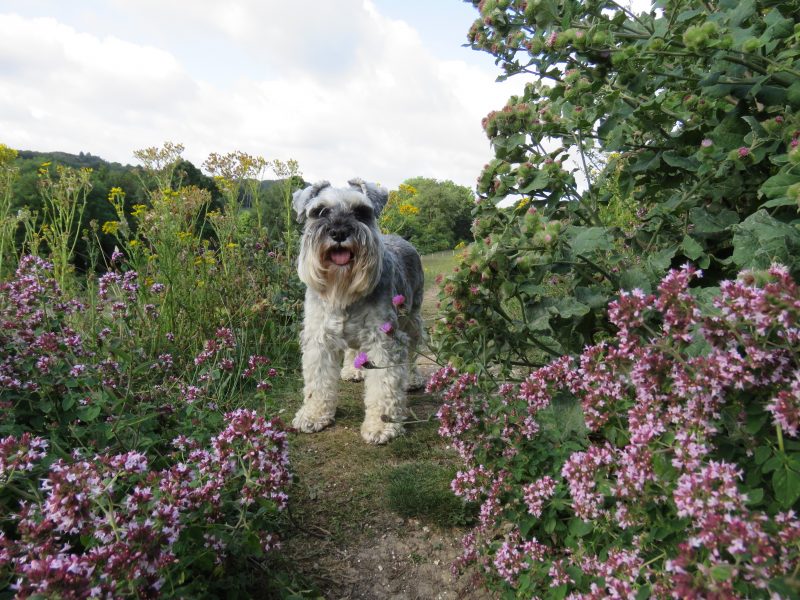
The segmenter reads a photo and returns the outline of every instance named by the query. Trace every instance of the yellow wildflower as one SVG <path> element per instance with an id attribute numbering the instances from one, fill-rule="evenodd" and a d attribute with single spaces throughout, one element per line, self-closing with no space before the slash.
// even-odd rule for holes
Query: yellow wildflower
<path id="1" fill-rule="evenodd" d="M 416 215 L 420 212 L 419 208 L 409 203 L 405 203 L 398 207 L 398 211 L 401 215 L 406 216 Z"/>
<path id="2" fill-rule="evenodd" d="M 110 235 L 117 235 L 120 225 L 120 221 L 105 221 L 102 226 L 102 233 Z"/>

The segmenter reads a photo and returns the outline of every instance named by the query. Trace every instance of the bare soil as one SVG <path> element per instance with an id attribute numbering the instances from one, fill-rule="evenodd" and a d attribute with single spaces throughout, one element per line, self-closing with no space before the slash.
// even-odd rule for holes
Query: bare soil
<path id="1" fill-rule="evenodd" d="M 359 428 L 363 413 L 360 384 L 343 383 L 336 424 L 314 435 L 296 434 L 290 442 L 295 481 L 290 498 L 290 514 L 292 525 L 281 554 L 289 560 L 292 568 L 312 583 L 325 599 L 460 599 L 475 600 L 492 597 L 483 591 L 476 573 L 453 576 L 451 566 L 461 551 L 461 540 L 467 529 L 429 522 L 424 516 L 403 518 L 390 508 L 386 491 L 388 475 L 394 467 L 421 460 L 428 464 L 455 464 L 456 459 L 438 438 L 433 421 L 408 426 L 407 435 L 384 446 L 367 445 L 360 437 Z M 409 397 L 412 410 L 422 421 L 437 411 L 436 401 L 424 394 L 416 394 Z"/>

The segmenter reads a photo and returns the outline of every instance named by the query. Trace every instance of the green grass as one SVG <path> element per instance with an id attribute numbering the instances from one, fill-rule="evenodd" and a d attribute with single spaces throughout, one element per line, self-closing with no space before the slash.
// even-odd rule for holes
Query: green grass
<path id="1" fill-rule="evenodd" d="M 466 505 L 451 492 L 450 483 L 455 476 L 456 470 L 454 466 L 437 464 L 431 461 L 417 461 L 399 466 L 391 470 L 388 475 L 387 495 L 390 507 L 402 517 L 413 517 L 425 522 L 433 523 L 441 527 L 464 525 L 472 521 L 475 515 L 475 506 Z"/>
<path id="2" fill-rule="evenodd" d="M 422 256 L 422 261 L 425 279 L 424 290 L 424 298 L 422 308 L 422 315 L 427 327 L 431 327 L 431 322 L 436 318 L 438 311 L 436 306 L 438 286 L 435 281 L 438 274 L 446 275 L 452 273 L 454 268 L 458 262 L 458 254 L 453 251 L 443 251 L 436 253 Z"/>
<path id="3" fill-rule="evenodd" d="M 451 273 L 458 261 L 458 253 L 454 251 L 449 250 L 422 256 L 422 261 L 425 278 L 425 290 L 427 291 L 435 286 L 435 279 L 438 274 L 442 274 L 446 275 Z"/>

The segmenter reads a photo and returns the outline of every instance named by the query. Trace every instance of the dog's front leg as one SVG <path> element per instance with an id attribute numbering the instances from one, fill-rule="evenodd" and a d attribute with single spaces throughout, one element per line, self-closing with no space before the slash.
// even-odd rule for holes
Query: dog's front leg
<path id="1" fill-rule="evenodd" d="M 406 415 L 406 393 L 405 389 L 408 369 L 408 353 L 406 336 L 399 331 L 393 339 L 385 335 L 374 339 L 367 347 L 368 360 L 378 368 L 366 370 L 365 376 L 365 419 L 361 427 L 361 435 L 368 443 L 379 444 L 385 443 L 401 434 L 403 430 L 402 422 Z"/>
<path id="2" fill-rule="evenodd" d="M 317 432 L 333 423 L 336 409 L 339 374 L 341 370 L 343 350 L 320 331 L 304 331 L 302 343 L 302 366 L 304 381 L 304 399 L 303 404 L 294 417 L 292 424 L 297 430 L 307 433 Z"/>

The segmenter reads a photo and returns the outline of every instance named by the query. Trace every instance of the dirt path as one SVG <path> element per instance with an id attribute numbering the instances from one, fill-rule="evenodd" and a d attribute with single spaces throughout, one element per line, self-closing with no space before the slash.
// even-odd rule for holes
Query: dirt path
<path id="1" fill-rule="evenodd" d="M 427 514 L 401 515 L 393 505 L 392 495 L 414 492 L 392 487 L 393 475 L 411 466 L 437 474 L 457 467 L 456 457 L 439 440 L 434 420 L 408 426 L 407 434 L 385 446 L 369 446 L 360 438 L 359 428 L 363 413 L 360 384 L 343 383 L 336 424 L 315 435 L 295 434 L 291 440 L 291 460 L 297 477 L 290 498 L 292 525 L 282 553 L 296 571 L 313 584 L 326 599 L 476 599 L 489 598 L 471 574 L 453 577 L 450 567 L 461 551 L 461 539 L 467 529 L 432 519 Z M 410 408 L 421 421 L 434 414 L 439 405 L 426 394 L 410 395 Z M 439 482 L 443 489 L 449 479 Z"/>

